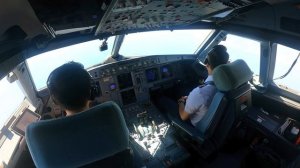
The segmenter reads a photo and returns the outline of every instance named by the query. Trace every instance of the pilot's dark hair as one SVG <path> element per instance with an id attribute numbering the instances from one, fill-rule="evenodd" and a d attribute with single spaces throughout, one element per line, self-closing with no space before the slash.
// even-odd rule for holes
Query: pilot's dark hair
<path id="1" fill-rule="evenodd" d="M 81 109 L 85 106 L 87 101 L 90 99 L 91 93 L 91 77 L 89 73 L 85 70 L 83 65 L 79 63 L 75 62 L 69 62 L 57 68 L 51 72 L 48 78 L 47 82 L 47 86 L 49 90 L 51 97 L 55 103 L 61 106 L 66 109 L 71 110 L 77 110 Z"/>
<path id="2" fill-rule="evenodd" d="M 213 69 L 218 66 L 227 63 L 229 59 L 229 54 L 227 52 L 227 48 L 225 46 L 221 45 L 217 45 L 213 47 L 211 51 L 209 51 L 207 57 L 205 59 L 204 64 L 209 64 L 212 68 Z"/>

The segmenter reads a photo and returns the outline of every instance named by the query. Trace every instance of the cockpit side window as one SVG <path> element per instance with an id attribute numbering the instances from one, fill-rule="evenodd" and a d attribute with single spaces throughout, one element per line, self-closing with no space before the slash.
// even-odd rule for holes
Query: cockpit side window
<path id="1" fill-rule="evenodd" d="M 23 101 L 25 97 L 22 91 L 16 81 L 12 83 L 9 83 L 6 77 L 0 80 L 0 104 L 1 108 L 0 115 L 0 128 L 2 128 L 9 119 L 17 109 L 19 106 Z"/>
<path id="2" fill-rule="evenodd" d="M 228 34 L 226 38 L 227 39 L 219 43 L 227 47 L 227 52 L 229 53 L 230 57 L 230 61 L 232 62 L 238 59 L 243 59 L 248 65 L 253 72 L 254 74 L 258 76 L 260 71 L 260 43 L 261 42 L 250 39 L 230 34 Z"/>
<path id="3" fill-rule="evenodd" d="M 12 131 L 11 127 L 13 123 L 16 119 L 16 112 L 19 111 L 19 110 L 22 105 L 24 101 L 25 96 L 22 91 L 17 82 L 17 81 L 11 82 L 13 83 L 8 82 L 7 78 L 6 77 L 0 80 L 0 108 L 1 106 L 0 115 L 0 165 L 3 164 L 8 164 L 10 160 L 11 159 L 15 149 L 18 145 L 21 137 L 17 134 Z"/>
<path id="4" fill-rule="evenodd" d="M 300 95 L 300 79 L 299 75 L 300 69 L 300 59 L 299 57 L 300 51 L 280 44 L 277 44 L 276 57 L 275 68 L 273 77 L 273 81 L 279 88 L 292 92 L 297 95 Z"/>

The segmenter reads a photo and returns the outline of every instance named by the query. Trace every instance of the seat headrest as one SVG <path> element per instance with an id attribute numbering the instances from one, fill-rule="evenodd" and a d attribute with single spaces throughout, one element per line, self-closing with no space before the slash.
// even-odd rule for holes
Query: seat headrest
<path id="1" fill-rule="evenodd" d="M 229 91 L 236 88 L 252 79 L 253 73 L 248 66 L 245 61 L 241 60 L 237 60 L 233 62 L 228 64 L 221 65 L 217 67 L 213 70 L 213 78 L 215 85 L 219 91 Z"/>
<path id="2" fill-rule="evenodd" d="M 47 120 L 33 123 L 27 127 L 26 134 L 26 140 L 31 154 L 35 164 L 38 167 L 77 167 L 97 161 L 113 155 L 126 149 L 129 147 L 129 136 L 128 131 L 122 112 L 117 104 L 113 102 L 105 102 L 86 111 L 68 117 L 57 119 Z"/>

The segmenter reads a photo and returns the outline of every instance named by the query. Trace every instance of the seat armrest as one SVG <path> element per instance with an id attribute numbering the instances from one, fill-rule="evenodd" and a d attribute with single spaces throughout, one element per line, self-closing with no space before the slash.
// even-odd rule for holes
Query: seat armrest
<path id="1" fill-rule="evenodd" d="M 173 120 L 172 123 L 172 125 L 184 132 L 188 134 L 193 139 L 197 141 L 202 142 L 204 141 L 204 139 L 201 135 L 199 131 L 194 127 L 192 125 L 180 120 L 181 121 L 177 120 Z"/>

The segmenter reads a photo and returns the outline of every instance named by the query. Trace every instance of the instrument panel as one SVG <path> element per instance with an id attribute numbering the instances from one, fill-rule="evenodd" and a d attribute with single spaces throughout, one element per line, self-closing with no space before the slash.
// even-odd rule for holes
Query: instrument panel
<path id="1" fill-rule="evenodd" d="M 161 88 L 171 87 L 175 82 L 183 77 L 181 70 L 180 60 L 185 59 L 194 59 L 194 56 L 176 56 L 152 56 L 148 57 L 131 59 L 109 64 L 97 66 L 88 70 L 99 87 L 100 93 L 96 99 L 97 102 L 99 103 L 111 100 L 114 101 L 122 107 L 132 104 L 137 103 L 150 102 L 150 96 L 149 91 Z"/>

